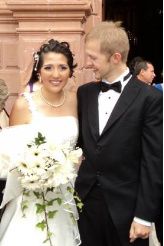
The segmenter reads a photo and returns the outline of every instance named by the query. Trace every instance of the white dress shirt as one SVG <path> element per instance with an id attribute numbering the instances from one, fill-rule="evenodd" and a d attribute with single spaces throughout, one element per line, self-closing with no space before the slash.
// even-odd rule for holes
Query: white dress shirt
<path id="1" fill-rule="evenodd" d="M 116 82 L 116 81 L 120 81 L 122 86 L 121 91 L 121 93 L 119 93 L 111 89 L 106 92 L 100 92 L 98 97 L 99 117 L 99 134 L 101 134 L 110 116 L 112 111 L 120 96 L 124 88 L 130 79 L 132 77 L 130 76 L 127 80 L 123 81 L 124 77 L 129 73 L 129 69 L 127 68 L 125 72 L 114 81 L 113 80 L 112 84 Z M 108 83 L 107 81 L 103 80 L 103 82 Z"/>
<path id="2" fill-rule="evenodd" d="M 129 69 L 127 68 L 125 72 L 114 81 L 111 83 L 115 83 L 116 81 L 120 81 L 122 86 L 121 91 L 121 93 L 115 91 L 111 89 L 105 92 L 100 92 L 98 98 L 98 103 L 99 121 L 99 134 L 101 135 L 102 132 L 107 123 L 108 120 L 119 98 L 124 89 L 124 88 L 129 81 L 131 77 L 131 76 L 127 78 L 129 79 L 124 80 L 124 77 L 129 73 Z M 151 222 L 146 221 L 136 217 L 134 219 L 135 223 L 136 222 L 143 225 L 147 226 L 151 226 Z M 110 82 L 103 80 L 103 82 L 108 83 Z"/>

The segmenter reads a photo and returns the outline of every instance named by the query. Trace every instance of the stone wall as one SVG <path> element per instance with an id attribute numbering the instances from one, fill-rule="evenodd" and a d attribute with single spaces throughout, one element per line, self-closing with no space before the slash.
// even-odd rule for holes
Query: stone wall
<path id="1" fill-rule="evenodd" d="M 70 80 L 69 85 L 69 89 L 76 90 L 79 85 L 87 82 L 93 79 L 93 75 L 91 71 L 85 69 L 84 38 L 85 34 L 90 30 L 90 28 L 102 19 L 102 0 L 32 0 L 0 0 L 0 78 L 4 79 L 8 86 L 10 94 L 9 100 L 7 102 L 7 109 L 10 111 L 12 105 L 19 92 L 23 91 L 24 87 L 28 81 L 32 66 L 32 53 L 44 42 L 52 38 L 62 41 L 68 41 L 75 56 L 75 61 L 79 64 L 75 72 L 75 78 Z"/>

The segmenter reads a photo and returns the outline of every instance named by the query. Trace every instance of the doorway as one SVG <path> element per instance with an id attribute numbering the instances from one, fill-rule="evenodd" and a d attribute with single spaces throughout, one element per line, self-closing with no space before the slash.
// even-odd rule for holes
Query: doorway
<path id="1" fill-rule="evenodd" d="M 140 56 L 149 61 L 153 64 L 155 68 L 156 78 L 156 82 L 162 82 L 163 56 L 163 8 L 162 10 L 163 5 L 162 0 L 148 1 L 150 0 L 104 0 L 103 6 L 104 6 L 103 16 L 104 20 L 108 20 L 121 21 L 127 32 L 129 37 L 130 45 L 130 51 L 128 59 L 129 62 L 134 56 Z"/>

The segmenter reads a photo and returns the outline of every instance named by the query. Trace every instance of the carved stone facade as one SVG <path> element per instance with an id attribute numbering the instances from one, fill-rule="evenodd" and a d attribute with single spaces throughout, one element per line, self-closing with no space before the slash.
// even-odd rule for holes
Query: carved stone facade
<path id="1" fill-rule="evenodd" d="M 78 66 L 75 72 L 75 78 L 70 80 L 69 88 L 75 90 L 80 84 L 85 83 L 93 79 L 93 75 L 92 72 L 85 69 L 84 39 L 85 33 L 87 33 L 90 28 L 102 19 L 102 0 L 33 0 L 1 0 L 0 3 L 0 78 L 4 79 L 8 86 L 10 94 L 10 97 L 7 103 L 9 111 L 18 93 L 22 91 L 28 81 L 32 66 L 32 53 L 44 42 L 52 38 L 62 41 L 68 41 L 75 56 L 75 61 L 77 62 Z"/>

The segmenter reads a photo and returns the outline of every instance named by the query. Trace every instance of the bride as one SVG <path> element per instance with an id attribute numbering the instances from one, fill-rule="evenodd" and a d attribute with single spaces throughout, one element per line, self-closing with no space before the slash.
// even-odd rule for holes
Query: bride
<path id="1" fill-rule="evenodd" d="M 78 215 L 74 199 L 73 193 L 68 192 L 66 185 L 60 185 L 57 192 L 50 190 L 48 194 L 52 204 L 48 204 L 56 215 L 49 217 L 45 224 L 41 223 L 39 228 L 38 224 L 38 220 L 43 222 L 42 213 L 36 212 L 37 197 L 36 192 L 31 193 L 27 198 L 28 202 L 28 206 L 25 210 L 25 214 L 22 213 L 22 208 L 23 192 L 17 175 L 14 171 L 16 158 L 22 153 L 29 142 L 38 132 L 42 133 L 46 140 L 58 145 L 69 143 L 69 148 L 75 148 L 78 135 L 77 107 L 76 96 L 75 92 L 69 92 L 64 89 L 68 80 L 72 75 L 75 67 L 71 51 L 67 42 L 60 42 L 52 39 L 41 46 L 39 51 L 34 54 L 34 64 L 30 82 L 34 83 L 39 81 L 41 86 L 38 90 L 32 93 L 26 92 L 19 96 L 14 105 L 10 117 L 10 127 L 4 130 L 0 134 L 0 154 L 3 155 L 2 151 L 6 151 L 10 157 L 10 163 L 6 161 L 8 168 L 7 181 L 3 199 L 1 206 L 2 210 L 6 206 L 4 213 L 1 220 L 0 229 L 0 246 L 27 246 L 32 245 L 39 246 L 43 245 L 48 246 L 76 246 L 81 244 L 80 238 L 77 225 Z M 2 163 L 0 174 L 4 174 L 5 170 Z M 66 203 L 55 202 L 58 198 Z M 48 240 L 46 236 L 47 223 L 48 224 Z M 65 204 L 69 204 L 69 209 L 66 209 Z M 7 146 L 3 143 L 9 140 Z"/>

